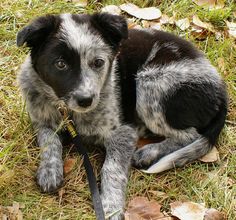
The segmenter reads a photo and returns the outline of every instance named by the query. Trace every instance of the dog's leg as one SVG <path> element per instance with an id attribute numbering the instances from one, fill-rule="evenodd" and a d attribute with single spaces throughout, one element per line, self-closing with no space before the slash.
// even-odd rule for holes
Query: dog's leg
<path id="1" fill-rule="evenodd" d="M 127 126 L 122 126 L 112 132 L 109 138 L 107 138 L 105 142 L 106 152 L 106 158 L 102 170 L 101 195 L 104 208 L 106 214 L 110 214 L 114 213 L 114 216 L 109 219 L 115 220 L 119 220 L 123 219 L 123 210 L 125 202 L 125 195 L 126 187 L 128 179 L 130 165 L 132 156 L 137 139 L 135 131 L 131 128 Z"/>
<path id="2" fill-rule="evenodd" d="M 52 129 L 44 127 L 43 127 L 38 130 L 38 134 L 37 137 L 38 143 L 41 149 L 41 156 L 40 154 L 41 159 L 39 167 L 37 171 L 37 176 L 36 174 L 37 182 L 43 192 L 53 192 L 59 188 L 63 183 L 63 170 L 62 149 L 62 145 L 60 141 L 59 137 Z"/>

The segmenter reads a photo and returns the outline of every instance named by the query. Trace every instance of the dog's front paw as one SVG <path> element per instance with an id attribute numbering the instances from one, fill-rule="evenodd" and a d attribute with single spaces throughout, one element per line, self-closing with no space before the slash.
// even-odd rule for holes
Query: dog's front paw
<path id="1" fill-rule="evenodd" d="M 63 185 L 63 162 L 53 163 L 45 162 L 47 163 L 41 163 L 37 171 L 36 177 L 37 183 L 40 187 L 41 191 L 47 193 L 52 193 L 54 192 Z"/>

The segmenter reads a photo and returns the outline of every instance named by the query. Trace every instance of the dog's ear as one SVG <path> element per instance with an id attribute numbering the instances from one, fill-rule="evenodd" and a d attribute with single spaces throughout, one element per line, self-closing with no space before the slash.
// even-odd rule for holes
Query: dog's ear
<path id="1" fill-rule="evenodd" d="M 20 31 L 18 32 L 17 37 L 17 46 L 22 46 L 25 42 L 27 46 L 32 48 L 33 47 L 38 46 L 45 41 L 48 36 L 58 27 L 59 23 L 59 18 L 53 15 L 47 15 L 38 18 L 32 21 L 29 25 L 25 27 Z"/>
<path id="2" fill-rule="evenodd" d="M 127 23 L 124 17 L 110 14 L 106 13 L 97 13 L 93 15 L 92 16 L 91 21 L 95 28 L 99 30 L 99 31 L 102 35 L 113 47 L 117 47 L 122 39 L 126 39 L 128 36 L 128 30 Z"/>

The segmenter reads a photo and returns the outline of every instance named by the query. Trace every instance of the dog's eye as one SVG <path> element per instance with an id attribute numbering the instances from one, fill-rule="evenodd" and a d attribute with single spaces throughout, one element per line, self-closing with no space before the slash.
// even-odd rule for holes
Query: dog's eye
<path id="1" fill-rule="evenodd" d="M 67 68 L 67 66 L 65 62 L 66 61 L 59 59 L 61 60 L 57 60 L 55 63 L 56 68 L 60 70 L 63 70 Z"/>
<path id="2" fill-rule="evenodd" d="M 103 59 L 97 58 L 99 59 L 95 59 L 93 62 L 93 66 L 96 68 L 100 68 L 104 65 L 105 61 Z"/>

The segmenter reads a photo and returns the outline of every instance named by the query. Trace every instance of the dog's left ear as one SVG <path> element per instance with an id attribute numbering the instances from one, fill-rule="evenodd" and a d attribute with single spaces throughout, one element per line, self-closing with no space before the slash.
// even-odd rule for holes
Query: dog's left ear
<path id="1" fill-rule="evenodd" d="M 128 30 L 127 23 L 124 17 L 110 14 L 106 13 L 97 13 L 93 15 L 92 16 L 91 21 L 95 28 L 99 30 L 99 31 L 107 42 L 112 45 L 115 49 L 117 47 L 122 39 L 126 39 L 128 36 Z"/>

